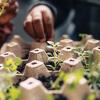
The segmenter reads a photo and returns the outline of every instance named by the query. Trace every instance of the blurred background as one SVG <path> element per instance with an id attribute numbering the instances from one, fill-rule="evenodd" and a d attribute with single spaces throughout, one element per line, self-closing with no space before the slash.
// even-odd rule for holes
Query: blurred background
<path id="1" fill-rule="evenodd" d="M 96 39 L 100 39 L 100 5 L 99 3 L 95 4 L 89 3 L 78 3 L 74 9 L 73 8 L 69 11 L 67 12 L 66 10 L 67 16 L 65 19 L 66 19 L 61 25 L 57 27 L 56 32 L 55 31 L 56 35 L 55 39 L 57 42 L 60 38 L 62 34 L 67 34 L 74 40 L 79 40 L 80 38 L 78 37 L 78 33 L 83 33 L 92 34 Z M 13 32 L 14 34 L 18 34 L 28 42 L 30 42 L 32 40 L 26 33 L 23 28 L 23 23 L 26 16 L 28 10 L 31 5 L 36 1 L 38 0 L 33 1 L 35 0 L 18 0 L 19 4 L 20 7 L 19 12 L 17 16 L 14 20 L 13 22 L 14 22 L 15 27 Z M 61 16 L 63 16 L 62 14 Z M 66 6 L 67 8 L 67 5 Z"/>
<path id="2" fill-rule="evenodd" d="M 19 4 L 19 11 L 17 15 L 13 21 L 14 25 L 13 35 L 14 34 L 18 34 L 19 35 L 28 42 L 30 42 L 32 40 L 26 33 L 23 28 L 23 23 L 28 12 L 29 7 L 33 5 L 31 4 L 35 2 L 32 2 L 35 0 L 18 0 Z"/>

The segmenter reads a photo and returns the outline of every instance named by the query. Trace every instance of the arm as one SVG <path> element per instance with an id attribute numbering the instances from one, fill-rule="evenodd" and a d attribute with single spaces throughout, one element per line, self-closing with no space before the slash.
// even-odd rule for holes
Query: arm
<path id="1" fill-rule="evenodd" d="M 65 20 L 65 19 L 67 16 L 70 10 L 70 9 L 75 8 L 78 4 L 83 3 L 91 3 L 87 0 L 62 0 L 64 1 L 60 0 L 39 0 L 39 1 L 32 5 L 32 6 L 24 23 L 24 27 L 26 31 L 33 39 L 37 41 L 42 42 L 46 41 L 53 37 L 54 28 L 54 24 L 56 21 L 56 25 L 61 25 Z M 95 4 L 94 2 L 93 4 Z"/>
<path id="2" fill-rule="evenodd" d="M 72 6 L 72 2 L 74 2 L 70 0 L 70 2 L 67 1 L 67 3 L 69 3 L 66 9 L 66 5 L 66 0 L 64 0 L 65 2 L 65 3 L 62 3 L 61 0 L 39 0 L 41 1 L 37 2 L 34 4 L 33 5 L 29 11 L 28 15 L 26 17 L 24 24 L 24 28 L 27 33 L 34 39 L 32 40 L 35 40 L 39 42 L 43 42 L 49 40 L 51 40 L 52 36 L 53 38 L 54 30 L 54 24 L 56 21 L 58 25 L 62 25 L 60 24 L 63 23 L 66 17 L 67 16 L 70 9 L 74 4 Z"/>

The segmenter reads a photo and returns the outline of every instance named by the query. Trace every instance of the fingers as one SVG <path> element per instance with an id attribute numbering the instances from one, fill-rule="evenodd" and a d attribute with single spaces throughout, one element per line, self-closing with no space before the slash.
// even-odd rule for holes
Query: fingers
<path id="1" fill-rule="evenodd" d="M 45 28 L 44 28 L 46 36 L 47 41 L 52 39 L 54 31 L 54 23 L 53 18 L 50 12 L 44 12 L 46 11 L 42 12 L 44 25 Z"/>
<path id="2" fill-rule="evenodd" d="M 33 39 L 36 38 L 35 33 L 33 29 L 32 22 L 32 16 L 30 15 L 28 15 L 24 23 L 24 28 L 25 30 Z"/>
<path id="3" fill-rule="evenodd" d="M 36 13 L 33 12 L 31 13 L 32 17 L 32 22 L 34 29 L 34 30 L 36 33 L 36 40 L 40 42 L 44 42 L 46 40 L 44 32 L 44 28 L 43 23 L 42 16 L 41 12 L 34 12 Z"/>
<path id="4" fill-rule="evenodd" d="M 54 27 L 53 16 L 51 10 L 47 7 L 43 5 L 39 6 L 38 6 L 32 9 L 33 10 L 29 13 L 27 18 L 26 19 L 24 26 L 25 29 L 28 34 L 37 41 L 40 42 L 44 42 L 51 39 L 53 36 L 54 31 Z M 31 16 L 31 18 L 28 17 Z"/>

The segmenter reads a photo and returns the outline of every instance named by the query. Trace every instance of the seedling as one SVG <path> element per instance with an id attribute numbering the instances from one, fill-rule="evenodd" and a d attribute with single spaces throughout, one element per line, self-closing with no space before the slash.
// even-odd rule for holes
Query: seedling
<path id="1" fill-rule="evenodd" d="M 77 56 L 78 57 L 80 58 L 82 62 L 85 67 L 86 68 L 88 68 L 91 64 L 92 66 L 93 60 L 93 52 L 88 50 L 89 51 L 84 51 L 84 49 L 80 47 L 77 47 L 73 49 L 74 52 Z"/>
<path id="2" fill-rule="evenodd" d="M 17 69 L 20 64 L 21 66 L 22 60 L 18 57 L 14 58 L 16 59 L 10 58 L 5 60 L 4 64 L 4 68 L 8 70 L 10 72 L 17 72 Z"/>
<path id="3" fill-rule="evenodd" d="M 52 94 L 48 94 L 46 98 L 46 100 L 55 100 L 53 95 Z"/>
<path id="4" fill-rule="evenodd" d="M 92 66 L 90 66 L 87 70 L 86 68 L 84 74 L 86 78 L 91 89 L 95 91 L 96 92 L 96 96 L 97 95 L 100 88 L 100 64 L 94 64 L 96 63 L 92 64 Z"/>
<path id="5" fill-rule="evenodd" d="M 86 97 L 86 100 L 96 100 L 96 94 L 95 93 L 91 93 L 90 95 Z"/>
<path id="6" fill-rule="evenodd" d="M 87 36 L 87 34 L 85 33 L 80 33 L 79 36 L 82 40 L 86 38 Z"/>
<path id="7" fill-rule="evenodd" d="M 82 79 L 84 74 L 84 70 L 82 69 L 78 69 L 80 70 L 77 70 L 71 73 L 60 72 L 59 76 L 58 77 L 54 83 L 52 84 L 52 88 L 60 88 L 61 86 L 59 84 L 60 81 L 64 81 L 62 82 L 66 83 L 66 81 L 71 83 L 68 83 L 69 90 L 74 90 L 77 86 L 78 85 L 80 80 Z M 72 80 L 71 81 L 71 79 L 72 79 Z"/>
<path id="8" fill-rule="evenodd" d="M 84 68 L 84 74 L 91 88 L 91 89 L 95 90 L 95 91 L 97 94 L 100 87 L 100 63 L 95 63 L 93 60 L 93 52 L 88 50 L 89 51 L 85 51 L 81 48 L 78 48 L 74 49 L 74 54 L 75 52 L 78 56 L 78 58 L 79 56 L 83 64 Z"/>
<path id="9" fill-rule="evenodd" d="M 52 88 L 60 89 L 61 86 L 59 84 L 60 81 L 64 81 L 64 79 L 66 76 L 66 74 L 64 72 L 60 72 L 59 76 L 58 77 L 54 83 L 52 84 Z"/>
<path id="10" fill-rule="evenodd" d="M 5 99 L 14 100 L 18 100 L 18 99 L 20 95 L 20 90 L 17 88 L 13 86 L 13 77 L 17 76 L 15 75 L 17 74 L 13 72 L 7 73 L 8 72 L 3 72 L 1 73 L 0 74 L 0 100 L 7 100 Z"/>
<path id="11" fill-rule="evenodd" d="M 54 70 L 56 70 L 54 69 L 58 66 L 56 65 L 59 65 L 62 61 L 59 56 L 57 48 L 59 46 L 59 42 L 55 43 L 51 41 L 47 41 L 47 42 L 53 50 L 53 56 L 48 58 L 50 59 L 49 60 L 55 61 L 54 62 L 54 66 L 52 66 Z"/>
<path id="12" fill-rule="evenodd" d="M 0 73 L 0 100 L 7 100 L 5 99 L 14 100 L 18 100 L 18 98 L 20 94 L 20 90 L 17 88 L 13 86 L 13 79 L 18 73 L 17 69 L 18 67 L 22 62 L 23 61 L 19 58 L 18 57 L 14 58 L 10 58 L 6 59 L 3 65 L 5 70 L 5 71 Z"/>

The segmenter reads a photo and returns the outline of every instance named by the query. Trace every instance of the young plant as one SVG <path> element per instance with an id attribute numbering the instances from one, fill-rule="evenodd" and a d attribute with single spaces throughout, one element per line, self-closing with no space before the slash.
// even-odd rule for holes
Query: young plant
<path id="1" fill-rule="evenodd" d="M 20 58 L 16 57 L 17 58 L 10 58 L 6 59 L 3 65 L 5 70 L 6 71 L 0 72 L 0 100 L 7 100 L 5 99 L 9 100 L 7 99 L 12 100 L 18 100 L 20 94 L 20 90 L 17 88 L 13 86 L 13 80 L 16 75 L 17 75 L 18 71 L 17 70 L 18 66 L 22 63 L 22 60 Z"/>
<path id="2" fill-rule="evenodd" d="M 62 71 L 62 72 L 59 73 L 58 77 L 54 83 L 52 84 L 52 88 L 59 89 L 60 89 L 60 87 L 59 83 L 62 81 L 64 81 L 65 76 L 66 78 L 66 73 Z"/>
<path id="3" fill-rule="evenodd" d="M 17 73 L 18 72 L 17 69 L 20 64 L 21 66 L 22 61 L 21 58 L 17 57 L 15 58 L 10 58 L 6 59 L 3 65 L 4 65 L 4 69 L 8 70 L 10 72 L 16 72 Z"/>
<path id="4" fill-rule="evenodd" d="M 85 68 L 89 68 L 89 66 L 91 66 L 93 62 L 93 52 L 89 50 L 85 51 L 84 50 L 84 49 L 80 47 L 77 47 L 73 49 L 74 52 L 77 56 L 78 57 L 81 59 L 82 63 L 83 64 Z"/>
<path id="5" fill-rule="evenodd" d="M 86 100 L 96 100 L 96 94 L 94 93 L 92 93 L 86 97 Z"/>
<path id="6" fill-rule="evenodd" d="M 84 69 L 80 68 L 82 69 L 75 70 L 74 72 L 67 74 L 65 78 L 64 77 L 64 82 L 67 82 L 68 87 L 69 91 L 73 91 L 76 90 L 77 87 L 80 83 L 80 81 L 83 77 L 84 79 Z"/>
<path id="7" fill-rule="evenodd" d="M 10 87 L 8 91 L 6 99 L 7 98 L 10 100 L 19 100 L 21 93 L 20 89 L 13 86 L 11 87 Z"/>
<path id="8" fill-rule="evenodd" d="M 84 70 L 83 69 L 80 69 L 73 72 L 71 73 L 60 72 L 58 77 L 55 82 L 52 84 L 52 88 L 56 88 L 57 89 L 61 87 L 59 84 L 62 80 L 64 83 L 66 83 L 66 80 L 68 82 L 68 88 L 69 88 L 69 90 L 75 90 L 76 88 L 77 87 L 80 81 L 84 77 Z M 69 82 L 71 82 L 69 83 Z M 72 79 L 72 80 L 71 79 Z M 71 81 L 70 80 L 71 80 Z"/>
<path id="9" fill-rule="evenodd" d="M 12 100 L 18 100 L 19 96 L 20 96 L 20 92 L 19 88 L 14 87 L 13 84 L 13 79 L 16 75 L 16 73 L 12 72 L 8 73 L 6 72 L 1 72 L 0 75 L 0 100 L 9 100 L 7 99 Z"/>
<path id="10" fill-rule="evenodd" d="M 87 34 L 85 33 L 80 33 L 79 36 L 83 41 L 87 36 Z"/>
<path id="11" fill-rule="evenodd" d="M 56 70 L 54 69 L 58 66 L 56 65 L 59 65 L 62 61 L 59 56 L 58 51 L 58 49 L 57 49 L 59 45 L 59 42 L 55 43 L 51 41 L 47 41 L 48 45 L 49 43 L 49 48 L 50 46 L 53 50 L 53 56 L 48 58 L 50 59 L 49 60 L 55 61 L 54 62 L 54 66 L 52 66 L 54 70 Z"/>
<path id="12" fill-rule="evenodd" d="M 87 69 L 85 69 L 84 74 L 85 78 L 86 78 L 91 89 L 95 91 L 96 93 L 96 95 L 98 95 L 100 88 L 100 65 L 99 64 L 95 64 L 95 63 Z"/>
<path id="13" fill-rule="evenodd" d="M 84 75 L 87 80 L 89 85 L 91 88 L 92 89 L 96 92 L 97 95 L 98 93 L 99 88 L 100 90 L 100 63 L 97 63 L 93 61 L 93 52 L 91 51 L 85 51 L 81 48 L 75 48 L 74 51 L 74 53 L 78 54 L 77 55 L 81 60 L 83 64 L 84 70 Z"/>
<path id="14" fill-rule="evenodd" d="M 52 94 L 48 94 L 46 98 L 46 100 L 55 100 L 53 95 Z"/>

